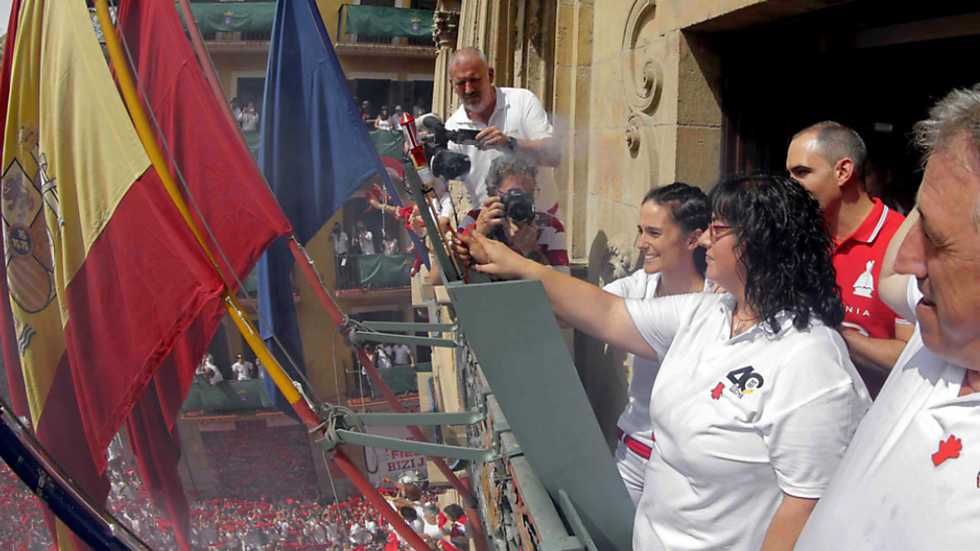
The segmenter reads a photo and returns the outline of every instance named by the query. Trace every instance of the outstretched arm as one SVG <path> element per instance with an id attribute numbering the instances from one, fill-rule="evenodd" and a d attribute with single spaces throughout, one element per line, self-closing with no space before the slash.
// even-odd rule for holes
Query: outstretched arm
<path id="1" fill-rule="evenodd" d="M 656 359 L 656 353 L 640 334 L 627 310 L 624 300 L 593 285 L 519 255 L 503 244 L 476 234 L 461 235 L 456 251 L 459 256 L 473 265 L 478 271 L 507 278 L 516 278 L 541 281 L 557 316 L 570 325 L 605 342 L 642 357 Z"/>
<path id="2" fill-rule="evenodd" d="M 804 526 L 817 502 L 816 499 L 799 498 L 784 493 L 782 502 L 778 508 L 769 526 L 761 551 L 791 551 L 795 544 Z"/>
<path id="3" fill-rule="evenodd" d="M 919 214 L 916 207 L 909 214 L 892 238 L 883 260 L 879 278 L 879 296 L 893 311 L 906 320 L 915 322 L 914 312 L 909 310 L 907 294 L 910 275 L 899 274 L 894 271 L 895 260 L 900 248 L 912 226 L 918 222 Z"/>

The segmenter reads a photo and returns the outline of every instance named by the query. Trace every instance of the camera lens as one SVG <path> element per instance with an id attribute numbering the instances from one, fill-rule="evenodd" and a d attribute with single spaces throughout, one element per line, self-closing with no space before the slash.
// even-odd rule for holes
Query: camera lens
<path id="1" fill-rule="evenodd" d="M 533 216 L 534 210 L 533 202 L 529 194 L 522 190 L 518 189 L 511 189 L 504 194 L 502 199 L 507 217 L 516 222 L 523 222 L 531 220 Z"/>

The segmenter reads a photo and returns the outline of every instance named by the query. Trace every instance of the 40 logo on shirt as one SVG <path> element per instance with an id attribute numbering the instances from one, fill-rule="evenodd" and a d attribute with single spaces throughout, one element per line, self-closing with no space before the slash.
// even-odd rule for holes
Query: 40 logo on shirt
<path id="1" fill-rule="evenodd" d="M 741 399 L 745 395 L 750 395 L 763 386 L 764 382 L 762 375 L 755 371 L 752 366 L 748 366 L 730 371 L 727 375 L 727 379 L 733 384 L 727 388 Z"/>

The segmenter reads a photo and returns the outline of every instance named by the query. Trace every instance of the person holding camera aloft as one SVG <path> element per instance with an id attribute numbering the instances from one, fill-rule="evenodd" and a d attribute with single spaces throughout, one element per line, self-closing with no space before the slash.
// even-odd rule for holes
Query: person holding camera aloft
<path id="1" fill-rule="evenodd" d="M 475 144 L 454 144 L 449 147 L 453 151 L 464 154 L 470 159 L 470 169 L 460 177 L 465 185 L 471 205 L 481 205 L 489 195 L 486 188 L 490 164 L 500 155 L 517 154 L 530 158 L 537 166 L 555 167 L 560 163 L 560 155 L 553 128 L 539 99 L 530 90 L 494 86 L 494 69 L 489 66 L 483 54 L 476 48 L 463 48 L 453 54 L 448 67 L 450 82 L 462 104 L 445 123 L 446 130 L 476 130 Z M 452 206 L 443 202 L 440 215 L 448 218 Z"/>
<path id="2" fill-rule="evenodd" d="M 491 164 L 487 178 L 487 192 L 490 196 L 483 202 L 482 208 L 469 211 L 460 223 L 460 227 L 504 243 L 514 251 L 541 264 L 560 267 L 567 272 L 568 260 L 564 227 L 558 218 L 548 213 L 534 210 L 537 167 L 526 157 L 509 155 L 496 158 Z"/>

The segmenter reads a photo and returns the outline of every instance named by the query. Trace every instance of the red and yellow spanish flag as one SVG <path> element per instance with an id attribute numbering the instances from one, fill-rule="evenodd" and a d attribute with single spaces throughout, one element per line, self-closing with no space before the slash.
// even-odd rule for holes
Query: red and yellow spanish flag
<path id="1" fill-rule="evenodd" d="M 6 124 L 3 129 L 2 175 L 0 189 L 5 265 L 17 342 L 32 421 L 40 442 L 98 504 L 108 492 L 103 476 L 106 447 L 177 342 L 182 342 L 202 314 L 211 315 L 222 298 L 224 283 L 199 247 L 162 186 L 136 134 L 107 67 L 84 0 L 22 0 L 12 49 Z"/>

